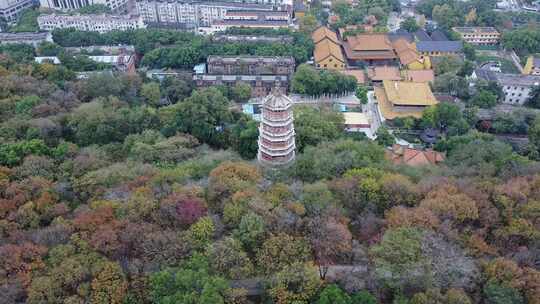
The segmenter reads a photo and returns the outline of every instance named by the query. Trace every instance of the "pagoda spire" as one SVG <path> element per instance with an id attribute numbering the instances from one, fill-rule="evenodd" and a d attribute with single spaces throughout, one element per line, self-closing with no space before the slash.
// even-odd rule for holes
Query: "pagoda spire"
<path id="1" fill-rule="evenodd" d="M 294 161 L 295 157 L 295 134 L 293 121 L 292 102 L 290 98 L 277 90 L 273 90 L 271 94 L 264 99 L 262 106 L 261 122 L 259 128 L 258 151 L 258 159 L 259 163 L 269 166 L 287 165 Z"/>

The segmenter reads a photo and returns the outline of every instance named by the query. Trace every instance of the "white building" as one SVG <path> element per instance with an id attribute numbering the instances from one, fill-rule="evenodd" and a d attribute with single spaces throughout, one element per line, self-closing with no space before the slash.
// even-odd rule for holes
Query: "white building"
<path id="1" fill-rule="evenodd" d="M 481 79 L 488 81 L 496 82 L 502 89 L 504 93 L 503 103 L 515 105 L 523 105 L 530 97 L 532 91 L 538 86 L 540 86 L 540 76 L 517 74 L 498 73 L 487 70 L 476 69 L 471 76 L 471 78 L 476 79 Z"/>
<path id="2" fill-rule="evenodd" d="M 231 2 L 218 1 L 214 2 L 206 1 L 176 1 L 172 0 L 168 1 L 162 0 L 137 0 L 136 5 L 137 13 L 143 18 L 144 22 L 154 24 L 172 24 L 181 25 L 192 28 L 202 26 L 209 26 L 216 21 L 220 21 L 224 19 L 228 11 L 237 10 L 272 11 L 276 6 L 274 3 L 278 0 L 273 0 L 269 2 L 253 3 L 246 1 L 246 3 L 229 1 Z M 284 7 L 280 3 L 280 8 Z"/>
<path id="3" fill-rule="evenodd" d="M 109 15 L 105 14 L 101 15 L 60 15 L 53 14 L 49 15 L 42 15 L 38 17 L 38 25 L 41 30 L 51 31 L 55 29 L 74 28 L 83 31 L 93 31 L 102 33 L 117 30 L 124 31 L 145 28 L 146 26 L 140 17 L 134 17 L 114 15 Z"/>
<path id="4" fill-rule="evenodd" d="M 0 0 L 0 18 L 4 18 L 7 21 L 12 21 L 16 20 L 21 12 L 25 9 L 32 7 L 34 4 L 34 0 Z"/>
<path id="5" fill-rule="evenodd" d="M 42 7 L 65 11 L 70 10 L 74 10 L 79 9 L 86 6 L 96 4 L 102 4 L 108 6 L 112 10 L 116 10 L 125 7 L 129 0 L 40 0 L 40 6 Z"/>

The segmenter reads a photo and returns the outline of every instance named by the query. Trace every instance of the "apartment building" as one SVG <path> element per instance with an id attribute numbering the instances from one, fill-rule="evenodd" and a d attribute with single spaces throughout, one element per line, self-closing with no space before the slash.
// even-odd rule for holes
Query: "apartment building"
<path id="1" fill-rule="evenodd" d="M 0 0 L 0 18 L 4 18 L 7 21 L 15 21 L 23 10 L 31 7 L 35 4 L 34 0 Z"/>
<path id="2" fill-rule="evenodd" d="M 112 10 L 117 10 L 125 8 L 129 0 L 39 0 L 41 7 L 64 11 L 73 10 L 79 9 L 83 7 L 96 4 L 100 4 L 108 6 Z"/>
<path id="3" fill-rule="evenodd" d="M 136 0 L 136 7 L 137 13 L 142 17 L 144 22 L 151 24 L 170 24 L 181 25 L 189 28 L 202 26 L 203 27 L 209 27 L 215 21 L 219 21 L 224 20 L 228 11 L 242 10 L 261 11 L 272 11 L 277 6 L 271 2 L 259 3 L 246 1 L 246 3 L 238 2 L 229 2 L 221 1 L 213 2 L 209 1 L 169 0 Z"/>
<path id="4" fill-rule="evenodd" d="M 141 17 L 129 16 L 111 15 L 107 14 L 99 15 L 62 15 L 52 14 L 50 15 L 42 15 L 38 17 L 38 25 L 41 30 L 51 31 L 55 29 L 72 28 L 83 31 L 93 31 L 102 33 L 120 29 L 121 31 L 145 28 L 146 26 Z"/>
<path id="5" fill-rule="evenodd" d="M 477 45 L 491 45 L 498 44 L 500 40 L 500 34 L 495 28 L 491 27 L 454 27 L 453 31 L 457 32 L 465 42 Z"/>

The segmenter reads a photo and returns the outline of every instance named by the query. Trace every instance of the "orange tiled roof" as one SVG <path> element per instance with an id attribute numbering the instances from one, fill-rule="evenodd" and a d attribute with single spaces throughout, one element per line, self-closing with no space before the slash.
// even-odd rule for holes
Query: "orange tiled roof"
<path id="1" fill-rule="evenodd" d="M 404 164 L 413 166 L 435 165 L 445 160 L 444 154 L 431 150 L 421 150 L 410 148 L 406 146 L 402 146 L 395 143 L 389 151 L 388 149 L 386 155 L 395 165 Z"/>
<path id="2" fill-rule="evenodd" d="M 416 82 L 433 82 L 434 80 L 434 71 L 430 69 L 425 69 L 427 70 L 408 70 L 404 71 L 404 78 L 409 81 Z"/>
<path id="3" fill-rule="evenodd" d="M 389 66 L 379 66 L 368 69 L 368 77 L 373 80 L 377 81 L 388 80 L 401 80 L 401 78 L 399 70 L 397 67 Z"/>
<path id="4" fill-rule="evenodd" d="M 337 37 L 337 34 L 328 28 L 323 26 L 318 28 L 312 33 L 312 39 L 315 44 L 319 43 L 320 42 L 325 39 L 331 40 L 332 41 L 337 44 L 341 44 Z"/>
<path id="5" fill-rule="evenodd" d="M 412 44 L 408 43 L 405 39 L 402 38 L 395 41 L 394 40 L 393 46 L 400 60 L 401 64 L 407 65 L 415 61 L 419 60 L 420 56 L 419 55 Z"/>
<path id="6" fill-rule="evenodd" d="M 391 42 L 386 34 L 357 34 L 359 35 L 347 37 L 347 41 L 353 51 L 380 51 L 384 50 L 388 51 L 388 50 L 392 51 L 393 49 Z"/>
<path id="7" fill-rule="evenodd" d="M 314 59 L 317 63 L 325 59 L 330 56 L 333 56 L 337 60 L 343 63 L 345 62 L 340 46 L 329 40 L 325 39 L 315 45 L 314 54 Z"/>
<path id="8" fill-rule="evenodd" d="M 365 73 L 363 70 L 344 70 L 340 72 L 346 75 L 353 76 L 357 79 L 357 83 L 359 84 L 363 84 L 366 82 L 366 78 Z"/>

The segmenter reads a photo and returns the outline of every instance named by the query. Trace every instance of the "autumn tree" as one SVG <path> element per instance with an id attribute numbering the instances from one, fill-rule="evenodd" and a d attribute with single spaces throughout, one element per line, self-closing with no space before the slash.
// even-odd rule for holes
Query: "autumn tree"
<path id="1" fill-rule="evenodd" d="M 92 303 L 101 304 L 118 304 L 123 303 L 127 288 L 127 283 L 123 273 L 119 265 L 115 263 L 108 262 L 103 266 L 101 270 L 94 279 L 91 284 L 92 291 L 91 300 Z"/>
<path id="2" fill-rule="evenodd" d="M 267 291 L 273 301 L 278 304 L 295 303 L 308 303 L 315 295 L 317 293 L 321 283 L 315 269 L 307 265 L 298 263 L 288 267 L 277 273 L 269 279 L 269 288 Z"/>
<path id="3" fill-rule="evenodd" d="M 310 257 L 310 249 L 306 240 L 302 238 L 290 236 L 281 232 L 280 234 L 272 236 L 265 241 L 257 253 L 257 264 L 265 274 L 271 274 L 282 270 L 295 263 L 300 263 L 307 262 Z"/>

